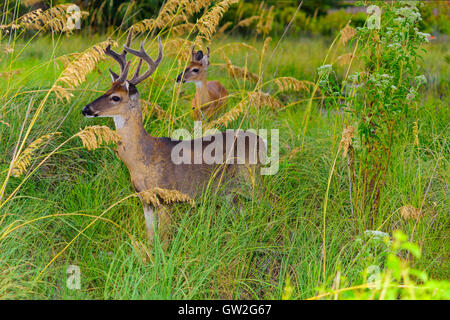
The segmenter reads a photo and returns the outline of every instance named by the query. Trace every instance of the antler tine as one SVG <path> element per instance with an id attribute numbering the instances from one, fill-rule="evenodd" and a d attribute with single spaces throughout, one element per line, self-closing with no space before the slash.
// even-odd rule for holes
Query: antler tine
<path id="1" fill-rule="evenodd" d="M 116 81 L 125 81 L 126 79 L 129 68 L 129 63 L 127 63 L 126 58 L 127 51 L 123 50 L 121 54 L 119 54 L 111 49 L 111 45 L 108 45 L 106 49 L 105 50 L 105 54 L 111 57 L 118 62 L 118 63 L 120 67 L 120 76 L 119 76 L 110 69 L 110 73 L 112 74 L 114 78 L 117 78 Z M 128 34 L 126 44 L 128 47 L 131 43 L 133 32 L 133 28 L 131 27 Z M 127 67 L 128 64 L 128 69 Z"/>
<path id="2" fill-rule="evenodd" d="M 139 51 L 131 49 L 127 46 L 124 46 L 124 49 L 131 54 L 135 55 L 141 59 L 135 73 L 134 73 L 133 77 L 129 82 L 136 85 L 144 80 L 154 73 L 154 72 L 160 63 L 162 59 L 163 55 L 163 48 L 160 36 L 158 38 L 159 50 L 158 56 L 156 60 L 151 59 L 145 51 L 143 46 L 143 42 L 141 42 L 140 49 Z M 148 64 L 148 69 L 145 73 L 140 76 L 138 76 L 143 60 Z"/>
<path id="3" fill-rule="evenodd" d="M 120 75 L 115 81 L 120 83 L 125 82 L 129 71 L 130 65 L 130 61 L 127 61 L 123 71 L 122 70 Z"/>
<path id="4" fill-rule="evenodd" d="M 124 69 L 126 64 L 125 55 L 126 53 L 125 50 L 122 54 L 118 54 L 118 53 L 112 50 L 111 49 L 111 45 L 108 45 L 106 49 L 105 50 L 105 54 L 113 58 L 119 64 L 121 72 L 122 73 Z M 124 52 L 125 52 L 125 54 L 123 54 Z"/>
<path id="5" fill-rule="evenodd" d="M 132 77 L 132 79 L 136 79 L 134 78 L 138 77 L 140 70 L 140 69 L 142 65 L 143 60 L 141 59 L 140 59 L 137 67 L 135 72 L 134 73 Z"/>
<path id="6" fill-rule="evenodd" d="M 134 26 L 130 27 L 128 36 L 127 37 L 126 46 L 128 46 L 129 47 L 131 43 L 133 33 L 134 29 L 133 31 L 133 27 Z M 123 54 L 125 51 L 124 49 Z"/>

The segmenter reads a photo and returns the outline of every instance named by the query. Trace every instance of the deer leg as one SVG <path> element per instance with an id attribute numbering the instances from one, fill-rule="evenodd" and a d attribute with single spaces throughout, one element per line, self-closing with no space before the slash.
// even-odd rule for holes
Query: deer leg
<path id="1" fill-rule="evenodd" d="M 144 203 L 143 204 L 144 214 L 146 226 L 147 236 L 149 240 L 153 240 L 154 233 L 155 227 L 155 223 L 156 217 L 154 207 L 148 204 Z"/>
<path id="2" fill-rule="evenodd" d="M 157 217 L 158 215 L 158 229 L 161 241 L 163 248 L 167 248 L 169 243 L 169 228 L 171 221 L 170 213 L 170 209 L 166 206 L 162 205 L 158 207 Z"/>
<path id="3" fill-rule="evenodd" d="M 154 236 L 155 230 L 159 230 L 161 238 L 161 243 L 162 241 L 164 247 L 168 247 L 168 238 L 169 240 L 168 233 L 169 235 L 168 225 L 170 225 L 171 220 L 168 207 L 163 206 L 159 206 L 156 208 L 148 204 L 143 204 L 145 221 L 146 225 L 147 236 L 150 241 L 152 241 Z"/>

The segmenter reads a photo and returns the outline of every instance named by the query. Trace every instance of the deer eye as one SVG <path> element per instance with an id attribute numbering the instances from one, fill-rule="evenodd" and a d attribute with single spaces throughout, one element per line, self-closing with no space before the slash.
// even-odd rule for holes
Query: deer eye
<path id="1" fill-rule="evenodd" d="M 112 96 L 111 100 L 112 98 L 112 100 L 117 102 L 121 100 L 119 96 Z"/>
<path id="2" fill-rule="evenodd" d="M 197 73 L 199 70 L 198 68 L 194 68 L 193 70 L 192 68 L 192 71 Z"/>

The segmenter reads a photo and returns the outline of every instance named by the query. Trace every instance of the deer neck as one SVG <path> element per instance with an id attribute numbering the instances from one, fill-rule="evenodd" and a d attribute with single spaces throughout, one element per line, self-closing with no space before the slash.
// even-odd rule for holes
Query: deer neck
<path id="1" fill-rule="evenodd" d="M 121 159 L 130 170 L 137 164 L 144 159 L 148 157 L 147 153 L 153 149 L 153 142 L 156 138 L 149 135 L 145 130 L 143 123 L 142 113 L 140 108 L 138 105 L 125 115 L 115 116 L 114 119 L 116 131 L 120 138 L 120 142 L 118 142 L 118 154 Z"/>
<path id="2" fill-rule="evenodd" d="M 208 89 L 206 75 L 197 81 L 195 81 L 196 89 L 196 94 L 198 98 L 199 105 L 202 106 L 206 104 L 211 100 Z"/>

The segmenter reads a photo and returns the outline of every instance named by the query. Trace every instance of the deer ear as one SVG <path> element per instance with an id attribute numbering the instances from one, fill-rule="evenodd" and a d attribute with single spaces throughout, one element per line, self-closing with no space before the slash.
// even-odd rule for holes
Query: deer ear
<path id="1" fill-rule="evenodd" d="M 109 73 L 110 71 L 112 81 L 115 82 L 117 79 L 118 77 L 119 79 L 119 75 L 118 75 L 110 69 L 109 68 Z"/>
<path id="2" fill-rule="evenodd" d="M 138 98 L 138 91 L 135 85 L 131 83 L 127 80 L 126 80 L 124 84 L 126 89 L 128 93 L 128 95 L 132 100 Z"/>
<path id="3" fill-rule="evenodd" d="M 200 51 L 196 52 L 195 57 L 195 61 L 200 62 L 204 56 L 203 51 L 199 50 Z"/>
<path id="4" fill-rule="evenodd" d="M 205 69 L 206 70 L 208 69 L 209 65 L 209 55 L 203 55 L 202 59 L 199 61 Z"/>

